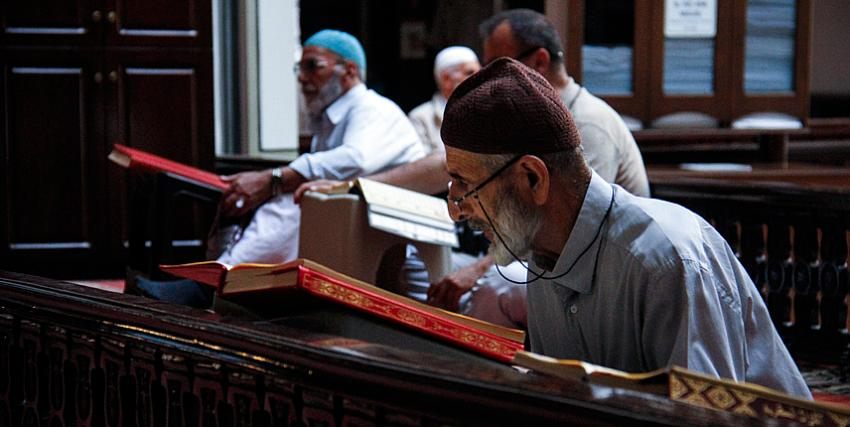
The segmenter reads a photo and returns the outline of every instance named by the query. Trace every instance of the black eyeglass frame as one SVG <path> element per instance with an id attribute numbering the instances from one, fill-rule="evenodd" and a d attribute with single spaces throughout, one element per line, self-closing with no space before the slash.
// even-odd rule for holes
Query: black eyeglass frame
<path id="1" fill-rule="evenodd" d="M 344 60 L 333 60 L 329 61 L 322 58 L 310 58 L 306 61 L 299 61 L 294 64 L 293 71 L 296 75 L 302 72 L 306 74 L 313 74 L 322 69 L 332 66 L 340 65 L 345 63 Z"/>
<path id="2" fill-rule="evenodd" d="M 463 195 L 457 198 L 453 198 L 449 197 L 449 200 L 454 203 L 456 207 L 460 208 L 464 200 L 472 195 L 476 198 L 478 198 L 477 193 L 488 184 L 494 180 L 502 173 L 524 156 L 524 154 L 519 154 L 511 159 L 475 187 L 467 192 Z"/>

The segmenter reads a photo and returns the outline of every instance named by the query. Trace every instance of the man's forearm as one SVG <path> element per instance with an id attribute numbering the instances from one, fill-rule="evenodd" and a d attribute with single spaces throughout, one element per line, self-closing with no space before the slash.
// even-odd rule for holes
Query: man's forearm
<path id="1" fill-rule="evenodd" d="M 450 178 L 446 169 L 445 160 L 445 153 L 444 152 L 433 153 L 419 160 L 394 168 L 390 170 L 369 176 L 367 178 L 377 181 L 415 191 L 428 194 L 434 194 L 446 191 L 446 187 Z"/>
<path id="2" fill-rule="evenodd" d="M 283 167 L 282 172 L 282 184 L 281 193 L 289 193 L 293 192 L 302 184 L 307 181 L 302 175 L 293 169 L 288 167 Z"/>

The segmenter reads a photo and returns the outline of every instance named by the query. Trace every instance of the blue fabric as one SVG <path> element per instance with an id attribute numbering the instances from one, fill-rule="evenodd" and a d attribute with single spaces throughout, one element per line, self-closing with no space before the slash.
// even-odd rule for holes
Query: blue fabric
<path id="1" fill-rule="evenodd" d="M 343 58 L 352 61 L 358 65 L 361 75 L 365 75 L 366 71 L 366 58 L 365 53 L 359 41 L 352 35 L 341 31 L 326 29 L 316 33 L 307 40 L 304 44 L 305 47 L 310 46 L 315 46 L 327 49 L 339 55 Z"/>
<path id="2" fill-rule="evenodd" d="M 144 296 L 158 300 L 177 304 L 186 305 L 198 308 L 209 308 L 212 304 L 213 294 L 214 292 L 212 288 L 200 284 L 194 281 L 186 279 L 171 281 L 156 281 L 141 277 L 136 277 L 136 286 Z"/>

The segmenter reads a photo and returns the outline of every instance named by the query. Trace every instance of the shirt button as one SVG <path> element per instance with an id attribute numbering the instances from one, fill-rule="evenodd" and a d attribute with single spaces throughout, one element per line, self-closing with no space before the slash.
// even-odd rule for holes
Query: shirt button
<path id="1" fill-rule="evenodd" d="M 575 305 L 571 305 L 570 308 L 570 313 L 575 314 L 577 313 L 578 309 L 579 308 Z"/>

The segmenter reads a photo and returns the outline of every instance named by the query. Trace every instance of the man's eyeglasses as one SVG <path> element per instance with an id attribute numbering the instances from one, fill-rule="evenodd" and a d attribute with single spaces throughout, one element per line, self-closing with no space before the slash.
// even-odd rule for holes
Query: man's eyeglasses
<path id="1" fill-rule="evenodd" d="M 467 192 L 460 197 L 456 198 L 449 196 L 449 200 L 454 203 L 457 208 L 460 208 L 465 199 L 471 196 L 478 197 L 478 192 L 497 177 L 524 156 L 521 154 L 514 157 L 502 166 L 479 184 L 471 190 Z M 449 185 L 449 193 L 451 190 L 452 182 L 450 180 Z"/>
<path id="2" fill-rule="evenodd" d="M 334 64 L 324 59 L 320 58 L 308 58 L 308 59 L 297 62 L 294 66 L 293 70 L 295 74 L 302 72 L 310 74 L 314 73 Z M 338 64 L 339 62 L 335 62 Z"/>

